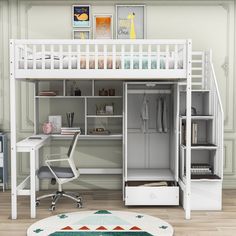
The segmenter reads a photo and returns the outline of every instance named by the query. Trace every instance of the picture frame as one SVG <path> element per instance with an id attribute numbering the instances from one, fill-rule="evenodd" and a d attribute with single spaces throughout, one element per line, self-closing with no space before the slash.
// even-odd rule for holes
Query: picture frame
<path id="1" fill-rule="evenodd" d="M 94 14 L 93 17 L 93 39 L 112 39 L 113 37 L 113 15 L 111 14 Z"/>
<path id="2" fill-rule="evenodd" d="M 62 116 L 60 115 L 51 115 L 53 116 L 48 116 L 48 120 L 51 124 L 52 122 L 52 133 L 61 133 L 62 121 Z"/>
<path id="3" fill-rule="evenodd" d="M 73 27 L 90 27 L 91 23 L 91 10 L 90 12 L 91 6 L 89 5 L 72 5 L 72 23 Z"/>
<path id="4" fill-rule="evenodd" d="M 90 39 L 90 29 L 73 29 L 73 39 Z"/>
<path id="5" fill-rule="evenodd" d="M 145 39 L 146 37 L 146 6 L 144 5 L 116 5 L 116 38 L 119 39 Z"/>
<path id="6" fill-rule="evenodd" d="M 114 113 L 113 114 L 114 110 L 113 105 L 105 105 L 105 113 L 108 115 L 113 115 Z"/>

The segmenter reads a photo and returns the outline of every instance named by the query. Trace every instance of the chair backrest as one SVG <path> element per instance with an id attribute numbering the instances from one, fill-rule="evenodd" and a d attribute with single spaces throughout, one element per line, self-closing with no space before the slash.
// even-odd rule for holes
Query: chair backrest
<path id="1" fill-rule="evenodd" d="M 78 176 L 78 172 L 75 164 L 74 158 L 74 154 L 75 148 L 77 144 L 78 137 L 80 133 L 78 132 L 76 132 L 73 137 L 72 141 L 69 147 L 67 154 L 69 159 L 69 163 L 74 175 L 74 176 Z"/>

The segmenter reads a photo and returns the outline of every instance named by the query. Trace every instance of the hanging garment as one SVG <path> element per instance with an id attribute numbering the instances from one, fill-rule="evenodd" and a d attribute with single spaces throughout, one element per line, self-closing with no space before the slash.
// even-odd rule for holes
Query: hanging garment
<path id="1" fill-rule="evenodd" d="M 148 121 L 149 117 L 148 106 L 148 102 L 146 97 L 146 93 L 143 98 L 143 102 L 141 112 L 142 128 L 141 127 L 142 131 L 142 132 L 146 133 L 148 130 Z"/>
<path id="2" fill-rule="evenodd" d="M 162 108 L 162 99 L 159 97 L 157 100 L 157 107 L 156 122 L 156 126 L 157 132 L 163 132 L 162 123 L 162 111 L 163 113 Z"/>
<path id="3" fill-rule="evenodd" d="M 162 131 L 165 133 L 167 133 L 168 129 L 167 124 L 168 123 L 167 120 L 167 100 L 165 96 L 163 99 L 162 97 Z"/>

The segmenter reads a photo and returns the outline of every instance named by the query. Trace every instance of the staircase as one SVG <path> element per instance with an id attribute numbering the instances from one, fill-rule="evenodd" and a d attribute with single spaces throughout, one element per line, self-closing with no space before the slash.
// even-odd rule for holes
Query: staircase
<path id="1" fill-rule="evenodd" d="M 180 163 L 179 182 L 183 196 L 182 203 L 185 209 L 186 205 L 186 199 L 190 196 L 190 210 L 220 210 L 222 206 L 222 192 L 223 170 L 223 143 L 224 125 L 223 123 L 224 119 L 222 105 L 213 65 L 211 52 L 193 52 L 192 57 L 192 127 L 191 154 L 190 169 L 186 164 L 186 158 L 185 133 L 184 128 L 186 120 L 184 110 L 180 108 L 180 136 L 179 140 L 180 146 Z M 186 97 L 186 84 L 181 84 L 179 88 L 180 104 Z M 191 193 L 187 196 L 186 191 L 186 185 L 190 185 Z M 191 179 L 186 179 L 186 172 L 190 173 Z"/>

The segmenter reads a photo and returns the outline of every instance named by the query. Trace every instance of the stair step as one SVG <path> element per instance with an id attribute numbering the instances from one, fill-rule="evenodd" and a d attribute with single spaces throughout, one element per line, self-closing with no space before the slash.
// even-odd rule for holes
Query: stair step
<path id="1" fill-rule="evenodd" d="M 207 89 L 192 89 L 192 93 L 193 92 L 199 93 L 198 92 L 208 93 L 211 91 Z M 183 91 L 179 91 L 182 92 L 186 92 L 186 90 L 181 90 Z"/>

